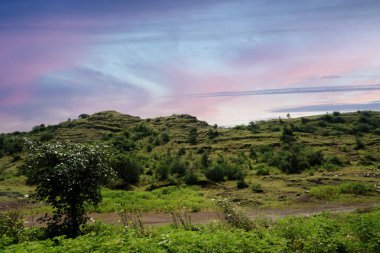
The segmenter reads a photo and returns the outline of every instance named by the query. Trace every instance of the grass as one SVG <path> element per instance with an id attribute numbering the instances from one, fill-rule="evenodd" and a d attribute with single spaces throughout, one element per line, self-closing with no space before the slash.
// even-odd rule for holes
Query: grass
<path id="1" fill-rule="evenodd" d="M 137 210 L 146 212 L 149 211 L 166 211 L 172 209 L 179 209 L 186 208 L 193 212 L 199 211 L 203 209 L 211 208 L 212 204 L 210 200 L 206 198 L 200 189 L 196 187 L 182 187 L 170 186 L 150 191 L 152 192 L 144 191 L 134 191 L 112 190 L 104 188 L 102 192 L 103 199 L 98 208 L 92 211 L 105 212 L 112 212 L 120 210 L 131 210 L 129 211 Z"/>
<path id="2" fill-rule="evenodd" d="M 375 210 L 362 214 L 355 214 L 334 215 L 324 214 L 312 217 L 289 217 L 263 223 L 255 222 L 255 226 L 250 227 L 246 230 L 236 228 L 234 224 L 219 222 L 215 222 L 205 225 L 194 226 L 193 229 L 176 228 L 169 226 L 154 228 L 147 228 L 142 234 L 139 230 L 117 226 L 109 226 L 98 223 L 84 227 L 85 234 L 74 239 L 67 239 L 63 236 L 50 239 L 40 239 L 42 235 L 38 229 L 32 228 L 17 231 L 17 240 L 6 236 L 0 238 L 0 249 L 4 252 L 185 252 L 208 252 L 213 253 L 234 252 L 238 253 L 253 252 L 311 252 L 316 253 L 321 252 L 380 252 L 380 210 Z"/>
<path id="3" fill-rule="evenodd" d="M 340 197 L 345 198 L 347 194 L 357 195 L 370 196 L 376 194 L 376 190 L 373 184 L 364 183 L 360 182 L 348 182 L 350 183 L 345 183 L 338 185 L 329 185 L 314 187 L 310 188 L 310 195 L 314 198 L 321 200 L 330 200 L 340 198 Z"/>
<path id="4" fill-rule="evenodd" d="M 218 135 L 210 139 L 207 132 L 214 128 L 188 115 L 175 115 L 150 119 L 143 119 L 111 111 L 94 114 L 84 119 L 77 119 L 63 122 L 58 125 L 48 127 L 42 132 L 21 133 L 21 136 L 38 139 L 44 131 L 52 131 L 55 140 L 89 142 L 104 142 L 111 144 L 115 139 L 128 133 L 133 137 L 136 127 L 142 123 L 152 131 L 152 135 L 134 140 L 135 147 L 134 151 L 124 151 L 142 157 L 144 173 L 134 191 L 121 191 L 106 189 L 102 191 L 104 199 L 98 210 L 102 212 L 117 210 L 122 203 L 128 209 L 133 204 L 144 210 L 161 210 L 170 205 L 179 206 L 184 204 L 195 210 L 211 208 L 208 199 L 223 196 L 240 203 L 248 208 L 285 208 L 292 206 L 308 205 L 325 199 L 312 198 L 311 202 L 302 202 L 308 190 L 313 187 L 331 187 L 351 181 L 380 185 L 380 158 L 379 153 L 380 135 L 375 132 L 380 118 L 380 112 L 371 112 L 368 117 L 362 112 L 340 114 L 336 117 L 344 118 L 342 122 L 329 122 L 324 119 L 325 115 L 307 117 L 303 121 L 299 118 L 282 119 L 282 124 L 278 119 L 257 122 L 260 128 L 259 133 L 254 133 L 246 129 L 240 130 L 229 128 L 216 128 Z M 298 143 L 302 143 L 324 153 L 326 158 L 337 156 L 345 163 L 341 166 L 333 166 L 329 164 L 323 167 L 310 168 L 307 172 L 289 175 L 283 173 L 275 166 L 269 166 L 262 159 L 261 149 L 265 148 L 276 151 L 280 144 L 281 129 L 286 124 L 292 124 L 297 129 L 294 133 Z M 162 157 L 176 156 L 181 148 L 186 153 L 181 157 L 188 161 L 199 177 L 199 180 L 205 184 L 202 188 L 180 188 L 174 192 L 158 197 L 157 191 L 147 192 L 142 191 L 157 180 L 154 174 L 157 167 L 156 161 Z M 203 150 L 207 150 L 210 159 L 215 161 L 219 156 L 243 170 L 246 184 L 259 183 L 265 192 L 255 193 L 250 188 L 238 189 L 236 181 L 229 181 L 208 185 L 198 162 L 202 154 Z M 21 194 L 30 194 L 34 188 L 25 185 L 25 179 L 17 176 L 18 167 L 23 164 L 25 156 L 21 155 L 21 160 L 13 161 L 11 156 L 6 156 L 0 159 L 0 192 L 15 192 Z M 376 192 L 369 196 L 356 195 L 351 192 L 346 192 L 328 200 L 338 203 L 350 201 L 376 202 L 380 201 L 380 196 Z M 363 115 L 372 123 L 370 132 L 360 134 L 365 147 L 359 150 L 355 149 L 356 136 L 349 131 L 358 126 Z M 198 128 L 198 136 L 196 145 L 190 145 L 187 140 L 189 130 L 192 126 Z M 169 137 L 168 143 L 154 143 L 162 132 L 167 132 Z M 313 133 L 301 131 L 303 127 L 315 128 Z M 12 197 L 3 197 L 0 201 L 5 202 L 12 201 Z M 257 153 L 257 158 L 250 158 L 251 149 Z M 152 147 L 152 151 L 147 151 L 148 144 Z M 174 183 L 180 184 L 184 181 L 179 180 Z M 325 135 L 326 130 L 329 134 Z"/>

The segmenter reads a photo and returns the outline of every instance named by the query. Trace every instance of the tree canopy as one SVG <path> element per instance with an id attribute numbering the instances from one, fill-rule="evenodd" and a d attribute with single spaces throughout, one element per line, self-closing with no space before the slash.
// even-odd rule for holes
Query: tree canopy
<path id="1" fill-rule="evenodd" d="M 96 206 L 101 200 L 100 186 L 108 181 L 115 174 L 108 165 L 108 154 L 103 147 L 71 143 L 51 143 L 37 144 L 29 141 L 28 149 L 29 153 L 24 171 L 28 178 L 29 183 L 36 185 L 37 198 L 51 204 L 54 209 L 53 216 L 48 218 L 48 229 L 53 235 L 60 234 L 66 234 L 71 237 L 78 236 L 80 226 L 86 222 L 87 218 L 85 210 L 85 205 L 92 205 Z"/>

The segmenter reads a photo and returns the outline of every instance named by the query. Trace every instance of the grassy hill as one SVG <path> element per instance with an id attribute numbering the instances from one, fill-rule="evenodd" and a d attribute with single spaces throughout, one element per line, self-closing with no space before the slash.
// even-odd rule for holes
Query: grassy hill
<path id="1" fill-rule="evenodd" d="M 291 118 L 254 122 L 229 128 L 212 126 L 189 115 L 175 115 L 150 119 L 144 119 L 111 111 L 88 115 L 82 114 L 78 118 L 50 126 L 40 125 L 34 127 L 32 131 L 0 134 L 0 233 L 0 249 L 9 252 L 61 252 L 125 250 L 135 252 L 206 252 L 247 252 L 242 249 L 254 252 L 359 252 L 379 252 L 379 211 L 366 208 L 360 211 L 365 213 L 330 215 L 325 214 L 310 218 L 293 217 L 272 221 L 266 218 L 251 221 L 228 204 L 222 208 L 235 219 L 229 222 L 195 226 L 178 223 L 171 227 L 149 229 L 133 226 L 114 227 L 98 224 L 87 226 L 82 232 L 86 234 L 75 239 L 45 239 L 43 232 L 37 228 L 23 229 L 16 212 L 8 215 L 2 211 L 19 210 L 33 226 L 36 217 L 51 212 L 51 208 L 43 202 L 37 202 L 33 199 L 34 187 L 27 184 L 21 169 L 27 158 L 25 138 L 38 142 L 76 142 L 92 144 L 102 144 L 111 153 L 111 165 L 118 173 L 118 178 L 102 189 L 103 200 L 97 208 L 87 208 L 88 212 L 97 212 L 106 217 L 115 212 L 128 216 L 136 210 L 152 214 L 167 212 L 186 220 L 187 211 L 206 215 L 218 208 L 214 203 L 238 203 L 248 212 L 271 213 L 275 211 L 312 214 L 316 210 L 343 210 L 347 207 L 371 207 L 380 203 L 380 112 L 365 111 L 352 113 L 337 113 L 299 118 Z"/>
<path id="2" fill-rule="evenodd" d="M 124 154 L 130 159 L 129 168 L 124 168 L 129 173 L 138 170 L 137 179 L 132 182 L 121 179 L 110 188 L 121 188 L 138 191 L 150 190 L 171 185 L 198 185 L 197 191 L 201 191 L 209 198 L 224 196 L 250 207 L 285 207 L 291 205 L 303 205 L 323 201 L 347 202 L 364 201 L 374 201 L 378 200 L 377 188 L 380 184 L 380 113 L 369 111 L 350 113 L 336 113 L 310 117 L 279 119 L 255 122 L 230 128 L 212 126 L 189 115 L 177 115 L 147 119 L 122 114 L 115 111 L 107 111 L 88 115 L 80 115 L 78 119 L 70 120 L 51 126 L 40 125 L 25 133 L 1 134 L 0 139 L 1 148 L 0 177 L 3 181 L 2 191 L 3 201 L 13 200 L 7 192 L 23 194 L 27 191 L 18 169 L 23 163 L 25 155 L 22 149 L 22 138 L 26 137 L 36 141 L 47 142 L 62 142 L 105 143 L 111 148 L 113 154 Z M 354 187 L 368 189 L 359 194 L 354 192 Z M 105 191 L 112 198 L 114 191 Z M 105 207 L 103 211 L 111 211 L 114 209 Z M 210 206 L 203 204 L 193 209 Z"/>

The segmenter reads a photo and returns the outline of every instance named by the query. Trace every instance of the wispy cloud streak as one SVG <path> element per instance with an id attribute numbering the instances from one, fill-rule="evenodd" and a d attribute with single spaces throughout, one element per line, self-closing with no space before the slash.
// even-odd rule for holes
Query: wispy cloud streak
<path id="1" fill-rule="evenodd" d="M 342 111 L 349 112 L 347 111 L 368 110 L 380 110 L 380 101 L 372 101 L 374 102 L 362 103 L 357 103 L 335 104 L 325 104 L 311 105 L 295 107 L 285 107 L 273 109 L 270 111 L 279 113 L 281 112 L 283 113 L 290 112 L 288 113 L 297 112 L 316 112 L 337 111 Z"/>
<path id="2" fill-rule="evenodd" d="M 294 94 L 317 93 L 325 93 L 344 92 L 367 91 L 371 91 L 380 90 L 380 84 L 375 84 L 373 85 L 359 85 L 337 86 L 331 86 L 309 87 L 300 87 L 290 88 L 270 89 L 256 90 L 242 91 L 231 91 L 217 92 L 207 93 L 189 94 L 179 95 L 174 97 L 202 98 L 215 97 L 228 97 L 251 96 L 269 95 Z"/>

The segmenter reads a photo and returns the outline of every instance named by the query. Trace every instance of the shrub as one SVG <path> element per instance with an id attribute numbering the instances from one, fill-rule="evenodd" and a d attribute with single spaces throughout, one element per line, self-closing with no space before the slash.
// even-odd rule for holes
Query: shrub
<path id="1" fill-rule="evenodd" d="M 205 175 L 207 179 L 215 182 L 220 182 L 225 180 L 225 169 L 223 165 L 221 164 L 217 164 L 211 167 L 212 168 L 207 168 L 205 172 Z"/>
<path id="2" fill-rule="evenodd" d="M 257 166 L 256 175 L 262 175 L 260 176 L 269 175 L 270 173 L 270 169 L 264 165 L 261 164 Z"/>
<path id="3" fill-rule="evenodd" d="M 333 114 L 333 116 L 340 116 L 342 114 L 338 111 L 334 111 Z"/>
<path id="4" fill-rule="evenodd" d="M 328 161 L 330 164 L 338 166 L 342 166 L 343 165 L 343 161 L 338 157 L 337 156 L 333 156 L 329 158 Z"/>
<path id="5" fill-rule="evenodd" d="M 274 160 L 272 160 L 272 165 L 274 165 L 281 169 L 283 172 L 290 173 L 298 173 L 310 167 L 307 154 L 306 155 L 306 150 L 303 146 L 299 145 L 292 145 L 290 146 L 285 146 L 274 156 Z"/>
<path id="6" fill-rule="evenodd" d="M 236 228 L 242 229 L 248 231 L 253 229 L 254 225 L 251 219 L 237 206 L 230 202 L 226 199 L 220 199 L 215 202 L 218 208 L 219 207 L 220 208 L 223 214 L 224 219 L 227 223 L 228 224 Z"/>
<path id="7" fill-rule="evenodd" d="M 352 236 L 351 240 L 348 241 L 348 245 L 350 249 L 350 251 L 355 252 L 380 252 L 380 242 L 379 238 L 380 232 L 380 221 L 379 212 L 372 213 L 361 215 L 356 215 L 349 218 L 348 222 L 348 226 L 349 231 Z"/>
<path id="8" fill-rule="evenodd" d="M 23 218 L 20 212 L 18 211 L 11 211 L 7 212 L 0 212 L 0 250 L 2 245 L 3 244 L 7 244 L 18 243 L 21 236 L 24 231 Z"/>
<path id="9" fill-rule="evenodd" d="M 132 156 L 128 156 L 124 154 L 118 154 L 112 158 L 111 166 L 116 172 L 119 178 L 122 179 L 125 184 L 134 184 L 139 182 L 139 179 L 142 172 L 142 167 L 139 162 L 137 158 Z"/>
<path id="10" fill-rule="evenodd" d="M 184 176 L 186 172 L 187 168 L 187 164 L 182 160 L 178 159 L 175 159 L 171 162 L 170 167 L 170 173 L 173 174 L 177 174 L 179 176 Z"/>
<path id="11" fill-rule="evenodd" d="M 54 135 L 50 132 L 43 132 L 42 134 L 41 132 L 40 138 L 39 138 L 41 142 L 45 142 L 50 140 L 54 138 Z"/>
<path id="12" fill-rule="evenodd" d="M 293 131 L 293 127 L 288 125 L 285 125 L 282 131 L 282 133 L 281 140 L 285 143 L 290 143 L 294 141 L 295 141 L 295 137 Z"/>
<path id="13" fill-rule="evenodd" d="M 193 171 L 189 171 L 191 172 L 186 173 L 184 180 L 187 185 L 196 185 L 199 181 L 198 177 L 197 176 Z"/>
<path id="14" fill-rule="evenodd" d="M 247 129 L 251 131 L 253 133 L 258 133 L 260 129 L 259 125 L 256 123 L 252 121 L 250 121 L 247 127 Z"/>
<path id="15" fill-rule="evenodd" d="M 251 187 L 252 192 L 257 193 L 263 193 L 263 191 L 262 187 L 260 183 L 253 183 L 252 182 Z"/>
<path id="16" fill-rule="evenodd" d="M 365 123 L 359 123 L 353 131 L 355 132 L 353 133 L 366 133 L 370 132 L 371 126 L 369 124 Z"/>
<path id="17" fill-rule="evenodd" d="M 339 187 L 327 185 L 324 186 L 312 187 L 309 192 L 311 196 L 317 199 L 322 200 L 328 200 L 336 198 L 339 194 L 340 192 Z"/>
<path id="18" fill-rule="evenodd" d="M 207 133 L 209 139 L 215 139 L 219 134 L 219 132 L 217 130 L 213 129 L 209 129 Z"/>
<path id="19" fill-rule="evenodd" d="M 301 119 L 301 123 L 304 124 L 308 123 L 310 120 L 310 119 L 302 117 L 299 119 Z"/>
<path id="20" fill-rule="evenodd" d="M 160 161 L 156 169 L 156 176 L 158 180 L 166 180 L 168 178 L 169 172 L 169 165 L 167 161 Z"/>
<path id="21" fill-rule="evenodd" d="M 197 142 L 198 133 L 197 128 L 193 127 L 192 127 L 189 132 L 188 135 L 188 142 L 193 145 L 195 145 Z"/>
<path id="22" fill-rule="evenodd" d="M 375 191 L 375 187 L 371 184 L 367 184 L 359 182 L 353 182 L 349 183 L 345 183 L 339 186 L 341 194 L 342 193 L 346 193 L 358 195 L 368 195 L 374 192 Z"/>
<path id="23" fill-rule="evenodd" d="M 238 180 L 237 183 L 237 188 L 240 189 L 248 188 L 250 186 L 243 180 L 245 179 L 240 179 L 242 180 Z"/>
<path id="24" fill-rule="evenodd" d="M 165 144 L 169 142 L 170 140 L 170 138 L 167 132 L 163 132 L 162 134 L 161 132 L 161 140 L 163 144 Z"/>
<path id="25" fill-rule="evenodd" d="M 360 138 L 357 136 L 356 135 L 355 142 L 355 149 L 358 150 L 363 149 L 364 147 L 364 143 L 361 138 Z"/>
<path id="26" fill-rule="evenodd" d="M 321 165 L 323 164 L 325 159 L 324 160 L 324 155 L 321 150 L 319 150 L 315 152 L 309 152 L 308 158 L 310 167 L 311 166 L 316 166 Z"/>
<path id="27" fill-rule="evenodd" d="M 216 182 L 220 182 L 226 180 L 224 179 L 233 180 L 242 179 L 244 175 L 243 174 L 242 170 L 236 165 L 229 164 L 227 163 L 221 158 L 221 159 L 217 161 L 217 163 L 212 166 L 208 168 L 206 168 L 205 174 L 206 178 L 212 181 Z"/>

